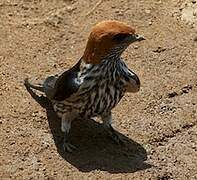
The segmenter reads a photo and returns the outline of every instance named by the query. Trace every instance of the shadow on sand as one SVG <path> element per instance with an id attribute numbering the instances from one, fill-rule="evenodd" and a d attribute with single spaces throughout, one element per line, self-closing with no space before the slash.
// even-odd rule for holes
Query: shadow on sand
<path id="1" fill-rule="evenodd" d="M 72 153 L 67 153 L 62 150 L 62 145 L 63 135 L 60 128 L 60 119 L 56 115 L 53 109 L 51 104 L 47 98 L 43 96 L 39 96 L 30 89 L 26 87 L 31 96 L 44 108 L 46 109 L 49 126 L 58 152 L 64 159 L 74 166 L 79 170 L 83 172 L 88 172 L 94 170 L 98 170 L 107 171 L 111 173 L 130 173 L 146 169 L 152 166 L 144 162 L 147 158 L 147 154 L 145 149 L 141 145 L 134 141 L 119 133 L 120 137 L 125 140 L 125 146 L 123 147 L 114 143 L 111 139 L 108 138 L 101 124 L 91 119 L 81 120 L 76 120 L 72 123 L 72 127 L 70 133 L 70 139 L 72 144 L 76 145 L 78 149 Z"/>

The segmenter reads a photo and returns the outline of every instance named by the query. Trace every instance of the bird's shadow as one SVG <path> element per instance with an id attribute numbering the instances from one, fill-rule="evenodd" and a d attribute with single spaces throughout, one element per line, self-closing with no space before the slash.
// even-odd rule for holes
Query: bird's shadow
<path id="1" fill-rule="evenodd" d="M 125 141 L 125 145 L 121 146 L 116 144 L 110 139 L 108 137 L 101 124 L 91 119 L 79 120 L 73 121 L 72 126 L 70 133 L 70 139 L 72 143 L 77 146 L 77 150 L 72 153 L 67 153 L 62 150 L 62 145 L 63 135 L 61 132 L 61 124 L 60 120 L 56 115 L 49 100 L 45 96 L 40 96 L 35 93 L 30 88 L 26 87 L 31 96 L 44 108 L 46 109 L 48 122 L 58 152 L 61 156 L 63 158 L 78 169 L 83 172 L 88 172 L 94 170 L 98 170 L 107 171 L 111 173 L 130 173 L 146 169 L 151 167 L 151 165 L 145 162 L 147 159 L 147 153 L 145 149 L 138 143 L 119 133 L 120 137 Z"/>

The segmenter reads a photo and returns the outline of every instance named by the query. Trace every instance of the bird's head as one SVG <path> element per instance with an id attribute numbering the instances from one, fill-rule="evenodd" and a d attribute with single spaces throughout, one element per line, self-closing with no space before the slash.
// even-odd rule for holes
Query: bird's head
<path id="1" fill-rule="evenodd" d="M 97 24 L 93 27 L 91 32 L 89 36 L 85 51 L 83 57 L 83 58 L 86 63 L 93 64 L 99 64 L 102 60 L 104 58 L 108 56 L 120 56 L 125 49 L 132 43 L 138 41 L 144 40 L 144 37 L 139 35 L 135 34 L 135 29 L 126 24 L 122 22 L 110 20 L 106 21 L 103 21 Z"/>

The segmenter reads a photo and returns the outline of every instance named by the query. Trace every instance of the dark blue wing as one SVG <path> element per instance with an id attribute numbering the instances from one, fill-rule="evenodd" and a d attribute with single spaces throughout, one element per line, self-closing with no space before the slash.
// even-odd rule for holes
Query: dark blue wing
<path id="1" fill-rule="evenodd" d="M 49 99 L 54 100 L 60 101 L 64 100 L 69 97 L 78 90 L 80 86 L 77 82 L 78 72 L 79 74 L 80 69 L 81 59 L 77 64 L 70 69 L 66 71 L 59 76 L 51 76 L 46 79 L 44 83 L 44 90 L 46 95 Z"/>

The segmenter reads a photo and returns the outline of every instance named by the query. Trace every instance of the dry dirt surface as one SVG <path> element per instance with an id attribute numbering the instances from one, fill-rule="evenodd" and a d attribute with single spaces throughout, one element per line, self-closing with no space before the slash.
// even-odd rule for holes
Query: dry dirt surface
<path id="1" fill-rule="evenodd" d="M 70 179 L 88 180 L 101 179 L 119 179 L 166 180 L 170 179 L 197 180 L 197 20 L 197 0 L 100 0 L 96 1 L 88 0 L 0 0 L 0 6 L 0 143 L 0 179 L 48 179 L 53 180 Z M 144 35 L 147 40 L 130 46 L 123 55 L 128 66 L 139 75 L 142 84 L 140 92 L 136 94 L 127 94 L 114 110 L 114 126 L 126 142 L 124 147 L 115 144 L 109 139 L 98 121 L 84 119 L 83 121 L 76 120 L 73 124 L 71 132 L 71 140 L 79 149 L 71 154 L 65 153 L 61 149 L 62 135 L 60 129 L 60 121 L 55 115 L 48 101 L 43 97 L 28 92 L 22 83 L 25 77 L 34 77 L 40 79 L 48 75 L 63 71 L 75 64 L 82 55 L 90 29 L 95 23 L 106 19 L 114 19 L 124 21 L 135 27 L 139 33 Z"/>

